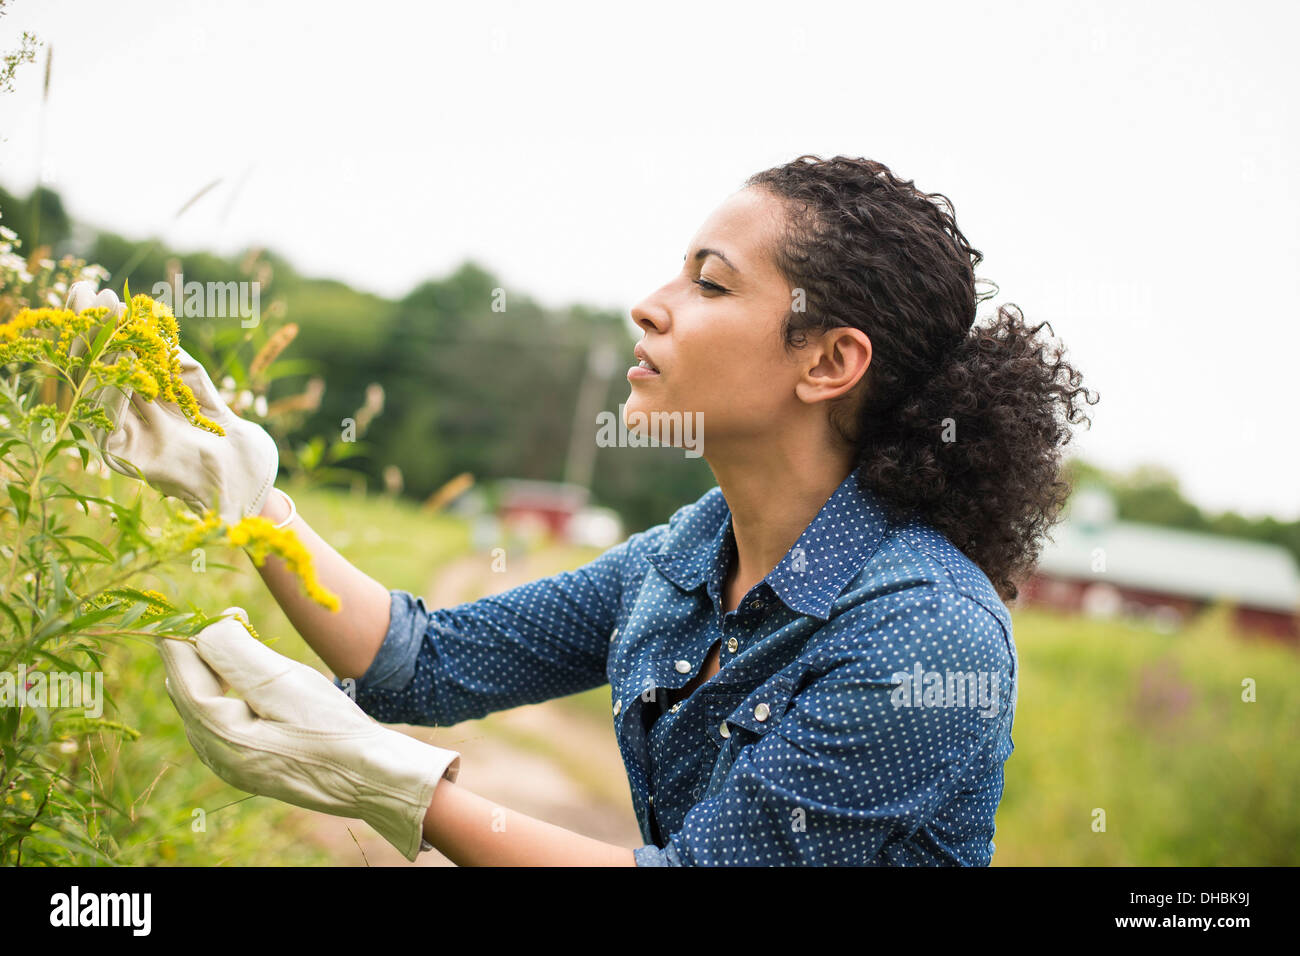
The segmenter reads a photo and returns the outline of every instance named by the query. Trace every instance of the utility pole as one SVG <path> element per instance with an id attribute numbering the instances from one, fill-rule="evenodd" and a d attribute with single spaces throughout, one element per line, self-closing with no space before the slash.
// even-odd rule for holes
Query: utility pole
<path id="1" fill-rule="evenodd" d="M 598 323 L 593 330 L 589 343 L 583 381 L 578 394 L 565 471 L 565 481 L 589 489 L 593 478 L 596 449 L 597 417 L 608 389 L 608 382 L 615 366 L 616 358 L 610 330 Z"/>

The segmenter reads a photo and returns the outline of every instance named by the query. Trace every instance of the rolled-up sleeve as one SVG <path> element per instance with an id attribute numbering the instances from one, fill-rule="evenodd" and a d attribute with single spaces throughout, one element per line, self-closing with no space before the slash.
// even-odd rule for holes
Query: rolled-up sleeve
<path id="1" fill-rule="evenodd" d="M 662 848 L 649 844 L 633 849 L 635 865 L 639 867 L 666 867 L 683 865 L 674 845 L 670 842 L 666 847 Z"/>
<path id="2" fill-rule="evenodd" d="M 364 675 L 352 684 L 335 680 L 368 714 L 383 722 L 432 726 L 453 724 L 500 710 L 572 694 L 605 684 L 610 634 L 614 627 L 625 583 L 666 526 L 662 525 L 634 535 L 582 567 L 530 582 L 497 594 L 447 608 L 427 609 L 423 600 L 401 590 L 391 591 L 390 623 L 381 647 Z"/>
<path id="3" fill-rule="evenodd" d="M 414 675 L 416 663 L 429 618 L 429 613 L 422 600 L 401 589 L 390 592 L 391 599 L 389 628 L 382 644 L 369 668 L 358 683 L 368 690 L 396 691 L 408 685 Z"/>
<path id="4" fill-rule="evenodd" d="M 772 726 L 750 743 L 738 745 L 739 731 L 731 733 L 728 745 L 739 747 L 720 789 L 694 805 L 663 848 L 645 845 L 634 851 L 637 865 L 860 865 L 979 862 L 990 853 L 993 818 L 1000 795 L 1003 749 L 996 738 L 1008 733 L 1014 698 L 1014 652 L 999 621 L 984 607 L 952 589 L 921 585 L 849 610 L 816 640 L 812 679 L 791 696 L 784 714 L 772 714 Z M 933 838 L 912 839 L 958 791 L 987 791 L 990 800 L 955 829 L 947 820 Z M 924 686 L 912 690 L 913 675 L 926 674 L 925 687 L 934 687 L 932 674 L 983 677 L 994 698 L 923 697 Z M 912 850 L 891 852 L 908 841 L 926 848 L 923 860 Z"/>

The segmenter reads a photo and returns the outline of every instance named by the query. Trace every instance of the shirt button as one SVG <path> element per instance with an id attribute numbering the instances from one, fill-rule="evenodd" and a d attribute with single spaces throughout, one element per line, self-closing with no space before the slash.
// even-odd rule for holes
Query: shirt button
<path id="1" fill-rule="evenodd" d="M 619 629 L 615 628 L 610 637 L 610 643 L 616 640 L 619 633 Z"/>
<path id="2" fill-rule="evenodd" d="M 730 730 L 726 721 L 724 720 L 721 724 L 719 728 L 719 732 L 723 738 L 729 738 L 730 734 Z"/>
<path id="3" fill-rule="evenodd" d="M 728 639 L 727 644 L 727 651 L 734 654 L 738 648 L 738 640 L 734 637 Z"/>
<path id="4" fill-rule="evenodd" d="M 760 600 L 755 600 L 750 603 L 750 608 L 755 610 L 759 609 L 763 606 L 763 602 Z"/>
<path id="5" fill-rule="evenodd" d="M 681 706 L 680 702 L 673 704 L 670 708 L 670 712 L 675 713 L 679 710 Z"/>
<path id="6" fill-rule="evenodd" d="M 691 669 L 691 665 L 689 661 L 685 660 L 678 660 L 675 666 L 677 671 L 684 674 L 689 672 Z"/>
<path id="7" fill-rule="evenodd" d="M 651 795 L 648 798 L 648 802 L 652 804 L 654 803 L 654 797 L 655 796 Z"/>
<path id="8" fill-rule="evenodd" d="M 759 703 L 754 710 L 755 719 L 761 722 L 766 720 L 770 714 L 770 707 L 765 703 Z"/>
<path id="9" fill-rule="evenodd" d="M 613 706 L 613 713 L 616 717 L 620 713 L 622 704 L 621 700 L 616 700 Z"/>

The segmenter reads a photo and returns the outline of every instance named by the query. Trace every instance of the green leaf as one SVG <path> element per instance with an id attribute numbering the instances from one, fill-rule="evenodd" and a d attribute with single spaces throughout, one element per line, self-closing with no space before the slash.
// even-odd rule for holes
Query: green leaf
<path id="1" fill-rule="evenodd" d="M 355 457 L 367 457 L 370 453 L 370 446 L 364 442 L 350 442 L 336 441 L 331 444 L 323 461 L 333 464 Z"/>
<path id="2" fill-rule="evenodd" d="M 160 605 L 171 611 L 176 611 L 175 606 L 168 601 L 157 596 L 145 594 L 142 590 L 127 586 L 120 586 L 112 589 L 112 593 L 126 597 L 149 604 Z"/>
<path id="3" fill-rule="evenodd" d="M 20 524 L 25 523 L 30 509 L 30 495 L 26 490 L 19 487 L 15 484 L 8 484 L 8 493 L 17 510 Z"/>
<path id="4" fill-rule="evenodd" d="M 74 541 L 90 549 L 102 557 L 111 564 L 116 560 L 115 556 L 101 543 L 87 536 L 77 535 L 66 535 L 65 540 Z"/>
<path id="5" fill-rule="evenodd" d="M 97 333 L 89 354 L 93 358 L 98 358 L 112 336 L 115 330 L 116 320 L 115 316 L 107 316 L 105 321 Z"/>
<path id="6" fill-rule="evenodd" d="M 33 843 L 43 843 L 62 847 L 70 851 L 76 856 L 99 861 L 109 866 L 114 865 L 114 861 L 103 853 L 87 843 L 70 836 L 61 837 L 46 833 L 34 832 L 27 836 L 23 849 L 24 857 L 28 854 L 29 849 Z M 77 858 L 76 862 L 84 865 L 84 861 Z"/>
<path id="7" fill-rule="evenodd" d="M 75 437 L 79 455 L 81 459 L 83 470 L 88 468 L 91 455 L 91 440 L 82 426 L 76 421 L 69 422 L 69 430 Z"/>
<path id="8" fill-rule="evenodd" d="M 299 458 L 303 468 L 309 471 L 320 464 L 325 450 L 325 440 L 320 436 L 315 436 L 304 446 L 299 450 Z"/>
<path id="9" fill-rule="evenodd" d="M 81 630 L 120 612 L 120 607 L 110 607 L 95 610 L 77 617 L 69 621 L 60 617 L 55 617 L 45 621 L 33 636 L 34 642 L 39 644 L 51 638 Z"/>
<path id="10" fill-rule="evenodd" d="M 42 657 L 55 664 L 66 673 L 86 671 L 88 668 L 80 667 L 65 659 L 42 648 L 37 648 L 33 657 Z"/>
<path id="11" fill-rule="evenodd" d="M 16 614 L 8 604 L 0 599 L 0 612 L 3 612 L 12 622 L 14 626 L 16 634 L 21 632 L 23 629 L 20 621 Z"/>
<path id="12" fill-rule="evenodd" d="M 141 736 L 140 732 L 134 728 L 121 722 L 104 718 L 90 718 L 74 715 L 68 715 L 58 721 L 58 727 L 76 733 L 90 733 L 106 730 L 115 732 L 134 740 Z"/>
<path id="13" fill-rule="evenodd" d="M 129 628 L 139 620 L 150 607 L 142 603 L 135 603 L 131 607 L 123 616 L 119 626 L 124 629 Z"/>
<path id="14" fill-rule="evenodd" d="M 44 458 L 44 464 L 47 466 L 53 461 L 61 450 L 67 447 L 77 447 L 77 442 L 73 439 L 65 437 L 50 447 Z"/>
<path id="15" fill-rule="evenodd" d="M 54 583 L 54 597 L 60 604 L 69 600 L 66 578 L 62 565 L 51 555 L 48 560 L 49 571 Z"/>

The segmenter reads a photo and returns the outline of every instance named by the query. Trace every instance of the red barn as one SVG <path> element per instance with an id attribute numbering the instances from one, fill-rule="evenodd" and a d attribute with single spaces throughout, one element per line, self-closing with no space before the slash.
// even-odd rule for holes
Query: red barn
<path id="1" fill-rule="evenodd" d="M 1237 628 L 1244 633 L 1263 633 L 1300 647 L 1300 577 L 1289 551 L 1270 544 L 1116 520 L 1113 502 L 1106 493 L 1087 488 L 1072 496 L 1069 511 L 1044 548 L 1035 574 L 1021 586 L 1021 600 L 1094 615 L 1139 617 L 1170 631 L 1217 600 L 1232 603 Z"/>
<path id="2" fill-rule="evenodd" d="M 500 495 L 500 516 L 505 526 L 521 530 L 540 526 L 556 537 L 567 539 L 570 521 L 588 504 L 589 492 L 587 488 L 572 484 L 524 480 L 504 480 L 499 483 Z"/>

